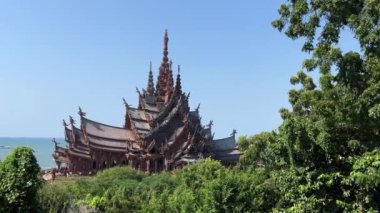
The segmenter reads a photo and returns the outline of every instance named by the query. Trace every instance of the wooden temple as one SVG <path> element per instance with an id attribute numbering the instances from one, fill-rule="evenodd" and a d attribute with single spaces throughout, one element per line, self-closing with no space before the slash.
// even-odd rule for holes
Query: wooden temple
<path id="1" fill-rule="evenodd" d="M 238 160 L 240 153 L 236 146 L 235 135 L 236 131 L 229 137 L 223 139 L 215 140 L 212 131 L 212 121 L 206 126 L 202 125 L 198 107 L 192 111 L 189 107 L 189 94 L 182 92 L 180 69 L 179 65 L 176 78 L 173 77 L 172 63 L 168 56 L 168 35 L 166 30 L 164 37 L 163 57 L 159 69 L 156 86 L 154 82 L 151 63 L 148 77 L 147 88 L 137 91 L 139 100 L 136 108 L 132 107 L 123 99 L 126 111 L 125 116 L 125 122 L 123 127 L 117 127 L 105 124 L 89 119 L 79 107 L 80 124 L 76 125 L 74 120 L 70 115 L 69 122 L 63 121 L 65 136 L 66 148 L 60 147 L 54 139 L 55 149 L 53 157 L 59 169 L 65 168 L 69 172 L 73 173 L 90 174 L 117 165 L 127 165 L 139 170 L 149 172 L 169 171 L 198 161 L 206 157 L 210 157 L 219 160 L 226 165 L 235 164 Z"/>

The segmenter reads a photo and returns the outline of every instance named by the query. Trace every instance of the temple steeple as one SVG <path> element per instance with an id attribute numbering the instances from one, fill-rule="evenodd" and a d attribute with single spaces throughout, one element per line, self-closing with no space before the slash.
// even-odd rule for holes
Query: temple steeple
<path id="1" fill-rule="evenodd" d="M 150 62 L 150 67 L 148 80 L 146 92 L 144 89 L 143 96 L 139 95 L 139 99 L 140 99 L 139 103 L 141 104 L 141 98 L 143 98 L 145 99 L 145 103 L 153 105 L 156 103 L 155 91 L 153 77 L 152 66 L 152 62 Z"/>
<path id="2" fill-rule="evenodd" d="M 173 63 L 170 59 L 169 66 L 168 81 L 168 87 L 172 87 L 174 84 L 173 76 L 172 65 Z"/>
<path id="3" fill-rule="evenodd" d="M 147 89 L 148 95 L 154 95 L 155 90 L 154 87 L 153 73 L 152 70 L 152 62 L 150 62 L 150 67 L 148 81 L 147 85 Z"/>
<path id="4" fill-rule="evenodd" d="M 175 90 L 176 94 L 181 94 L 182 92 L 181 82 L 180 69 L 180 65 L 178 65 L 178 72 L 176 80 Z"/>
<path id="5" fill-rule="evenodd" d="M 164 38 L 164 42 L 163 57 L 163 63 L 166 62 L 164 63 L 168 63 L 169 60 L 168 55 L 168 42 L 169 40 L 168 36 L 168 32 L 169 31 L 165 30 Z"/>
<path id="6" fill-rule="evenodd" d="M 157 103 L 160 107 L 167 103 L 170 99 L 173 92 L 173 78 L 171 70 L 171 67 L 168 56 L 168 40 L 169 42 L 168 33 L 166 29 L 164 36 L 164 40 L 163 57 L 159 70 L 159 74 L 156 87 L 156 91 Z"/>
<path id="7" fill-rule="evenodd" d="M 173 75 L 172 66 L 172 62 L 171 59 L 169 62 L 169 66 L 167 79 L 166 92 L 167 90 L 166 95 L 166 100 L 165 102 L 169 101 L 170 97 L 171 98 L 174 91 L 174 84 Z"/>

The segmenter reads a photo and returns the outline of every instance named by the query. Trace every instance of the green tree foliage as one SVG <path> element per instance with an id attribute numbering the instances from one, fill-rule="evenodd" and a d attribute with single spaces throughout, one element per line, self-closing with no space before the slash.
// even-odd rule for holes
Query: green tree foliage
<path id="1" fill-rule="evenodd" d="M 177 182 L 177 187 L 173 190 L 166 190 L 161 195 L 155 194 L 144 210 L 148 212 L 262 212 L 272 208 L 273 201 L 276 200 L 277 195 L 268 178 L 268 172 L 264 169 L 255 173 L 246 172 L 241 170 L 224 168 L 218 161 L 207 159 L 201 163 L 187 167 L 179 171 L 176 176 Z"/>
<path id="2" fill-rule="evenodd" d="M 17 147 L 12 151 L 0 165 L 0 208 L 1 212 L 28 212 L 36 210 L 36 194 L 41 184 L 41 180 L 39 176 L 40 170 L 32 149 L 25 147 Z"/>
<path id="3" fill-rule="evenodd" d="M 174 173 L 162 173 L 151 175 L 146 175 L 125 167 L 117 167 L 103 171 L 94 177 L 81 179 L 74 182 L 60 181 L 47 184 L 40 190 L 38 195 L 42 210 L 46 212 L 65 212 L 72 210 L 84 209 L 105 212 L 262 212 L 272 208 L 279 194 L 276 190 L 275 185 L 269 177 L 269 171 L 263 168 L 258 170 L 254 173 L 236 169 L 229 169 L 224 167 L 217 161 L 207 159 L 202 162 L 185 168 Z"/>
<path id="4" fill-rule="evenodd" d="M 272 167 L 271 175 L 280 194 L 276 209 L 298 212 L 321 211 L 331 212 L 350 211 L 372 211 L 379 210 L 379 198 L 380 188 L 377 180 L 380 174 L 378 165 L 380 140 L 380 0 L 374 0 L 291 0 L 281 6 L 279 10 L 280 18 L 273 22 L 273 26 L 282 31 L 291 39 L 305 39 L 302 50 L 311 54 L 311 58 L 305 60 L 301 71 L 291 78 L 291 83 L 300 85 L 300 88 L 289 91 L 289 98 L 292 108 L 280 110 L 283 121 L 277 134 L 264 133 L 248 138 L 241 139 L 240 145 L 244 152 L 242 164 L 246 167 L 257 166 L 259 162 L 265 162 Z M 350 51 L 345 53 L 339 48 L 341 30 L 351 30 L 361 47 L 361 52 Z M 319 85 L 305 72 L 319 70 Z"/>
<path id="5" fill-rule="evenodd" d="M 68 212 L 72 205 L 72 202 L 77 198 L 73 192 L 72 188 L 75 187 L 73 183 L 59 184 L 53 184 L 47 183 L 43 185 L 43 186 L 38 192 L 38 199 L 40 207 L 40 209 L 44 212 Z"/>
<path id="6" fill-rule="evenodd" d="M 127 167 L 116 167 L 111 169 L 105 170 L 99 173 L 93 178 L 80 178 L 74 181 L 59 181 L 47 184 L 39 191 L 38 196 L 41 210 L 47 212 L 66 212 L 70 210 L 77 210 L 81 208 L 90 209 L 95 209 L 108 212 L 126 212 L 137 211 L 140 206 L 143 199 L 140 195 L 148 187 L 140 183 L 146 175 L 145 175 Z"/>
<path id="7" fill-rule="evenodd" d="M 175 179 L 170 173 L 166 173 L 150 175 L 137 171 L 128 167 L 115 167 L 100 172 L 94 177 L 80 178 L 73 181 L 58 181 L 51 183 L 45 184 L 38 194 L 41 210 L 47 212 L 66 212 L 70 210 L 74 210 L 78 211 L 91 209 L 103 212 L 137 212 L 141 211 L 154 194 L 158 195 L 167 190 L 172 190 L 176 185 Z"/>

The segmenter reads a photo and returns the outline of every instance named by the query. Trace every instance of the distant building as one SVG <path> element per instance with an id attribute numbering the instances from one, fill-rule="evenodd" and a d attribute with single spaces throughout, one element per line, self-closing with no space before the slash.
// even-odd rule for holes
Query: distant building
<path id="1" fill-rule="evenodd" d="M 206 157 L 210 157 L 219 160 L 226 165 L 232 165 L 238 161 L 240 153 L 236 146 L 235 135 L 236 131 L 228 138 L 213 141 L 212 126 L 212 121 L 206 126 L 202 125 L 199 113 L 199 105 L 194 111 L 190 110 L 188 101 L 190 94 L 183 93 L 181 86 L 180 66 L 175 81 L 173 77 L 172 63 L 168 57 L 168 35 L 165 31 L 164 40 L 163 58 L 159 69 L 159 73 L 156 85 L 154 83 L 151 64 L 146 89 L 137 90 L 139 101 L 137 108 L 132 108 L 123 98 L 126 110 L 124 127 L 116 127 L 93 121 L 86 117 L 86 113 L 79 107 L 80 124 L 77 128 L 71 115 L 68 125 L 64 120 L 65 139 L 68 144 L 67 148 L 60 147 L 55 141 L 55 150 L 53 157 L 59 169 L 65 168 L 67 172 L 86 174 L 93 173 L 99 170 L 117 165 L 128 165 L 139 170 L 149 172 L 169 171 L 198 161 Z"/>

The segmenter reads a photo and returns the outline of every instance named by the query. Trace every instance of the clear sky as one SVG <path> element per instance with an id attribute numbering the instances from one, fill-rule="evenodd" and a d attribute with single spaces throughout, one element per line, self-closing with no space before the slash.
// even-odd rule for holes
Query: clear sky
<path id="1" fill-rule="evenodd" d="M 23 137 L 63 137 L 62 119 L 67 119 L 70 114 L 79 122 L 77 113 L 79 105 L 87 113 L 87 118 L 122 127 L 125 111 L 121 97 L 125 97 L 130 104 L 136 106 L 137 102 L 136 87 L 142 88 L 146 86 L 150 61 L 152 61 L 156 79 L 158 67 L 162 57 L 162 37 L 166 28 L 169 32 L 169 56 L 173 61 L 174 66 L 181 65 L 182 81 L 183 90 L 191 92 L 190 103 L 193 109 L 200 103 L 200 111 L 205 125 L 210 120 L 214 121 L 214 131 L 217 138 L 229 135 L 236 128 L 239 135 L 250 135 L 263 131 L 270 131 L 276 129 L 281 121 L 278 111 L 281 107 L 288 107 L 287 91 L 291 88 L 289 81 L 290 76 L 300 70 L 302 62 L 306 55 L 300 52 L 301 41 L 292 41 L 272 27 L 270 23 L 277 17 L 277 9 L 284 0 L 256 1 L 227 1 L 207 0 L 179 1 L 169 0 L 165 1 L 147 0 L 132 1 L 120 0 L 109 1 L 93 0 L 69 0 L 45 1 L 35 0 L 33 1 L 0 1 L 0 136 Z"/>

